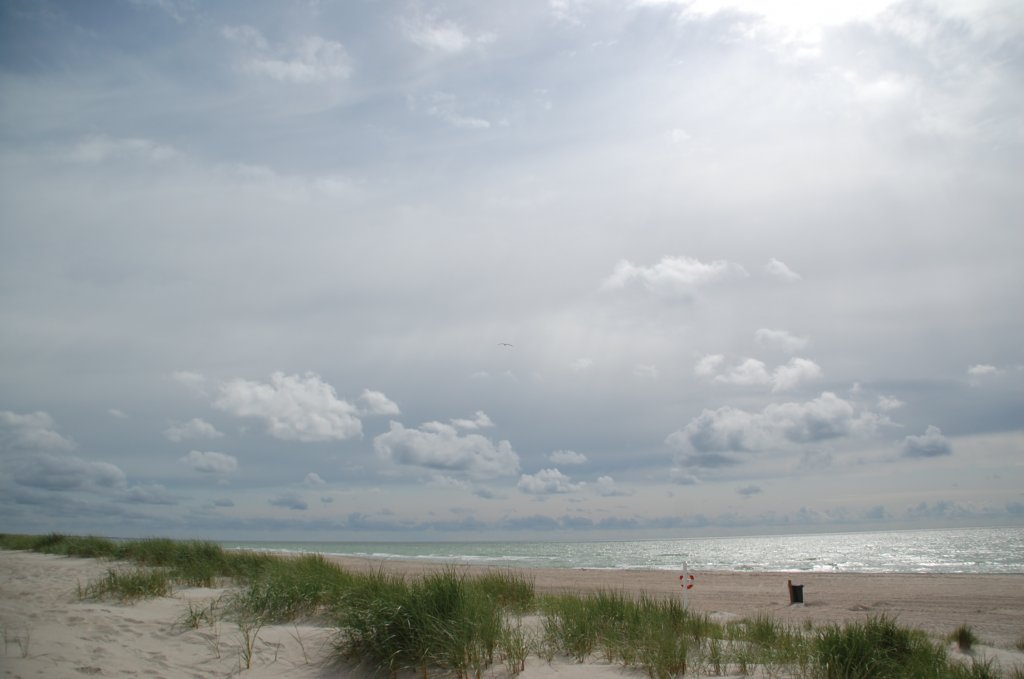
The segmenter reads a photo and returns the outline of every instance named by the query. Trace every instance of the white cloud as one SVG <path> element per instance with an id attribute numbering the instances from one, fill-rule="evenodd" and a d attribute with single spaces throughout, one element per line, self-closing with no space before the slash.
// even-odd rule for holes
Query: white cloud
<path id="1" fill-rule="evenodd" d="M 206 395 L 207 379 L 203 374 L 192 371 L 178 371 L 171 374 L 171 379 L 184 387 L 197 394 Z"/>
<path id="2" fill-rule="evenodd" d="M 71 159 L 77 162 L 86 163 L 99 163 L 111 160 L 140 160 L 150 162 L 161 162 L 170 160 L 180 157 L 180 153 L 173 147 L 148 140 L 139 138 L 114 138 L 104 135 L 94 135 L 85 138 L 76 145 L 71 153 Z"/>
<path id="3" fill-rule="evenodd" d="M 352 60 L 342 44 L 316 36 L 305 36 L 288 45 L 272 46 L 259 30 L 250 25 L 224 27 L 221 34 L 229 41 L 245 49 L 248 54 L 243 66 L 246 71 L 278 81 L 308 84 L 348 78 L 353 70 Z"/>
<path id="4" fill-rule="evenodd" d="M 621 496 L 629 494 L 619 489 L 613 477 L 607 475 L 603 475 L 598 478 L 594 486 L 595 490 L 598 495 L 606 497 Z"/>
<path id="5" fill-rule="evenodd" d="M 912 458 L 933 457 L 944 456 L 952 454 L 952 445 L 948 438 L 944 436 L 939 428 L 930 424 L 926 429 L 925 434 L 917 436 L 908 436 L 904 439 L 902 450 L 904 456 Z"/>
<path id="6" fill-rule="evenodd" d="M 755 340 L 758 344 L 777 348 L 787 353 L 794 353 L 803 349 L 809 344 L 808 338 L 796 336 L 784 330 L 761 328 L 756 331 L 754 336 Z"/>
<path id="7" fill-rule="evenodd" d="M 683 459 L 692 466 L 717 467 L 739 464 L 739 460 L 727 453 L 761 451 L 850 436 L 863 436 L 874 432 L 884 419 L 869 411 L 858 411 L 853 404 L 829 392 L 825 392 L 811 401 L 770 404 L 762 412 L 751 412 L 729 406 L 714 410 L 706 409 L 683 429 L 675 432 L 666 439 L 667 443 L 678 448 L 683 454 Z"/>
<path id="8" fill-rule="evenodd" d="M 808 382 L 819 380 L 823 375 L 821 368 L 815 362 L 808 359 L 796 357 L 792 359 L 786 364 L 777 367 L 771 376 L 772 392 L 788 391 Z"/>
<path id="9" fill-rule="evenodd" d="M 411 107 L 456 128 L 472 130 L 483 130 L 491 128 L 491 122 L 486 119 L 464 114 L 462 110 L 462 106 L 456 96 L 448 93 L 440 92 L 435 92 L 425 97 L 409 99 Z"/>
<path id="10" fill-rule="evenodd" d="M 802 276 L 792 270 L 784 263 L 777 259 L 773 258 L 765 265 L 764 269 L 767 273 L 778 278 L 789 281 L 797 281 L 802 279 Z"/>
<path id="11" fill-rule="evenodd" d="M 999 369 L 995 366 L 987 364 L 976 364 L 969 367 L 967 371 L 968 374 L 975 377 L 982 376 L 993 375 L 999 373 Z"/>
<path id="12" fill-rule="evenodd" d="M 311 372 L 301 376 L 274 372 L 269 384 L 240 379 L 229 380 L 220 385 L 219 394 L 214 404 L 217 408 L 242 417 L 255 417 L 264 420 L 269 434 L 279 439 L 311 442 L 348 439 L 360 436 L 362 432 L 361 423 L 356 415 L 358 411 L 351 403 L 339 399 L 333 387 Z"/>
<path id="13" fill-rule="evenodd" d="M 13 476 L 14 480 L 21 485 L 49 490 L 80 490 L 96 492 L 106 489 L 117 489 L 126 487 L 127 479 L 125 473 L 117 466 L 109 463 L 88 461 L 78 457 L 39 453 L 15 461 Z"/>
<path id="14" fill-rule="evenodd" d="M 359 398 L 365 405 L 362 415 L 395 415 L 400 414 L 400 410 L 397 404 L 390 400 L 383 392 L 366 389 Z"/>
<path id="15" fill-rule="evenodd" d="M 699 375 L 707 377 L 714 375 L 713 380 L 718 383 L 739 386 L 770 386 L 773 392 L 782 392 L 791 390 L 806 383 L 820 379 L 823 374 L 820 366 L 808 359 L 797 357 L 769 372 L 764 362 L 752 358 L 748 358 L 724 372 L 717 375 L 713 374 L 720 368 L 721 356 L 715 355 L 705 357 L 699 361 L 695 367 L 695 372 Z"/>
<path id="16" fill-rule="evenodd" d="M 187 465 L 197 472 L 213 474 L 225 474 L 237 470 L 238 462 L 236 458 L 230 455 L 218 452 L 207 452 L 192 450 L 188 455 L 179 458 L 179 462 Z"/>
<path id="17" fill-rule="evenodd" d="M 494 423 L 486 413 L 481 410 L 477 410 L 472 419 L 454 419 L 450 420 L 452 425 L 460 429 L 467 429 L 472 430 L 493 427 Z"/>
<path id="18" fill-rule="evenodd" d="M 711 355 L 706 355 L 697 361 L 694 370 L 695 374 L 705 377 L 709 377 L 717 373 L 725 358 L 722 354 L 713 354 Z"/>
<path id="19" fill-rule="evenodd" d="M 588 459 L 585 454 L 580 453 L 570 450 L 558 450 L 553 452 L 549 455 L 549 459 L 552 463 L 566 465 L 578 465 L 587 463 Z"/>
<path id="20" fill-rule="evenodd" d="M 558 494 L 574 492 L 584 487 L 586 483 L 572 483 L 570 478 L 555 468 L 541 470 L 533 475 L 525 474 L 521 476 L 517 486 L 522 492 L 535 495 Z"/>
<path id="21" fill-rule="evenodd" d="M 327 484 L 316 472 L 310 472 L 304 477 L 303 485 L 309 488 L 318 488 L 323 487 Z"/>
<path id="22" fill-rule="evenodd" d="M 391 422 L 390 430 L 374 438 L 374 449 L 381 458 L 397 464 L 410 465 L 440 470 L 459 471 L 475 478 L 490 478 L 516 474 L 519 470 L 519 457 L 506 440 L 495 443 L 478 434 L 460 435 L 456 427 L 438 422 L 427 422 L 418 429 L 407 429 L 397 422 Z"/>
<path id="23" fill-rule="evenodd" d="M 673 128 L 667 135 L 668 140 L 673 144 L 681 144 L 687 142 L 691 139 L 691 135 L 686 131 L 680 128 Z"/>
<path id="24" fill-rule="evenodd" d="M 0 442 L 3 448 L 18 450 L 59 451 L 69 451 L 75 448 L 76 444 L 55 431 L 56 423 L 48 413 L 39 411 L 22 415 L 9 411 L 0 411 Z"/>
<path id="25" fill-rule="evenodd" d="M 199 438 L 214 439 L 224 436 L 213 425 L 199 418 L 194 418 L 186 423 L 173 425 L 163 432 L 165 437 L 169 440 L 175 442 L 179 442 L 186 439 Z"/>
<path id="26" fill-rule="evenodd" d="M 612 274 L 603 282 L 602 289 L 611 290 L 624 288 L 635 283 L 654 293 L 667 296 L 692 296 L 697 288 L 732 275 L 747 275 L 741 266 L 724 260 L 717 260 L 705 263 L 695 258 L 683 256 L 665 256 L 657 264 L 648 267 L 635 265 L 627 260 L 621 260 L 616 266 Z"/>
<path id="27" fill-rule="evenodd" d="M 905 402 L 893 396 L 889 396 L 881 395 L 877 401 L 877 406 L 879 410 L 890 411 L 898 409 L 904 406 Z"/>
<path id="28" fill-rule="evenodd" d="M 417 14 L 413 16 L 405 17 L 402 22 L 403 31 L 408 40 L 420 47 L 427 50 L 446 54 L 456 54 L 476 45 L 492 43 L 495 37 L 492 33 L 485 33 L 473 37 L 457 23 L 451 20 L 440 20 L 429 14 Z"/>

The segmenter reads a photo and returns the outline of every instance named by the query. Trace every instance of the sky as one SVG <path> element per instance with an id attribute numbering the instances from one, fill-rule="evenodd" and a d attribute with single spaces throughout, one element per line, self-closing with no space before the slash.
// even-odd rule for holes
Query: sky
<path id="1" fill-rule="evenodd" d="M 587 540 L 1024 524 L 1024 5 L 1015 0 L 825 2 L 725 0 L 340 1 L 0 0 L 0 531 L 257 540 Z"/>

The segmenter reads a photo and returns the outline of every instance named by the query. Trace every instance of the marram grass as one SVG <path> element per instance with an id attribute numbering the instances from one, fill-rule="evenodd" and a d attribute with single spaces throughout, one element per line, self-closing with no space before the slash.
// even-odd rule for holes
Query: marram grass
<path id="1" fill-rule="evenodd" d="M 253 642 L 262 625 L 304 620 L 335 627 L 335 654 L 388 675 L 411 669 L 424 676 L 476 677 L 498 662 L 512 675 L 522 671 L 530 654 L 550 659 L 560 655 L 578 662 L 597 660 L 641 670 L 653 679 L 690 676 L 760 675 L 798 677 L 802 679 L 1024 679 L 1024 668 L 1002 669 L 990 662 L 962 662 L 950 658 L 943 644 L 883 616 L 843 625 L 790 627 L 766 614 L 720 626 L 701 614 L 683 608 L 678 599 L 637 598 L 618 591 L 536 597 L 533 580 L 517 571 L 497 570 L 471 576 L 453 567 L 413 580 L 381 571 L 365 574 L 350 573 L 318 555 L 289 558 L 246 552 L 227 552 L 214 543 L 156 538 L 126 541 L 56 534 L 37 536 L 0 534 L 0 547 L 76 557 L 104 558 L 129 563 L 115 565 L 98 581 L 78 586 L 80 598 L 112 598 L 127 603 L 143 598 L 170 595 L 176 586 L 235 586 L 234 592 L 208 609 L 190 604 L 180 623 L 194 628 L 221 618 L 234 620 Z M 526 624 L 527 616 L 540 618 L 537 625 Z"/>

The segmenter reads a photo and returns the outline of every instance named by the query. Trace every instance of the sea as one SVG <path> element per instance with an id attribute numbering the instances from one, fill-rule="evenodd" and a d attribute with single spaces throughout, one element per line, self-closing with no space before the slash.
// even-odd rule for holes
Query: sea
<path id="1" fill-rule="evenodd" d="M 677 570 L 685 567 L 694 571 L 817 572 L 840 573 L 940 573 L 997 574 L 1024 573 L 1024 528 L 1018 527 L 891 531 L 626 541 L 398 542 L 221 542 L 226 549 L 258 550 L 287 554 L 315 553 L 369 558 L 383 562 L 393 560 L 535 568 Z"/>

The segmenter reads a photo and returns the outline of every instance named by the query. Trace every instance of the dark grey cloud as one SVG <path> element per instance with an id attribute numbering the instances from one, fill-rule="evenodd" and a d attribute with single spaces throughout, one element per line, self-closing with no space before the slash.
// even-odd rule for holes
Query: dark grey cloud
<path id="1" fill-rule="evenodd" d="M 295 493 L 284 493 L 267 501 L 270 505 L 291 510 L 305 511 L 309 508 L 307 503 Z"/>

